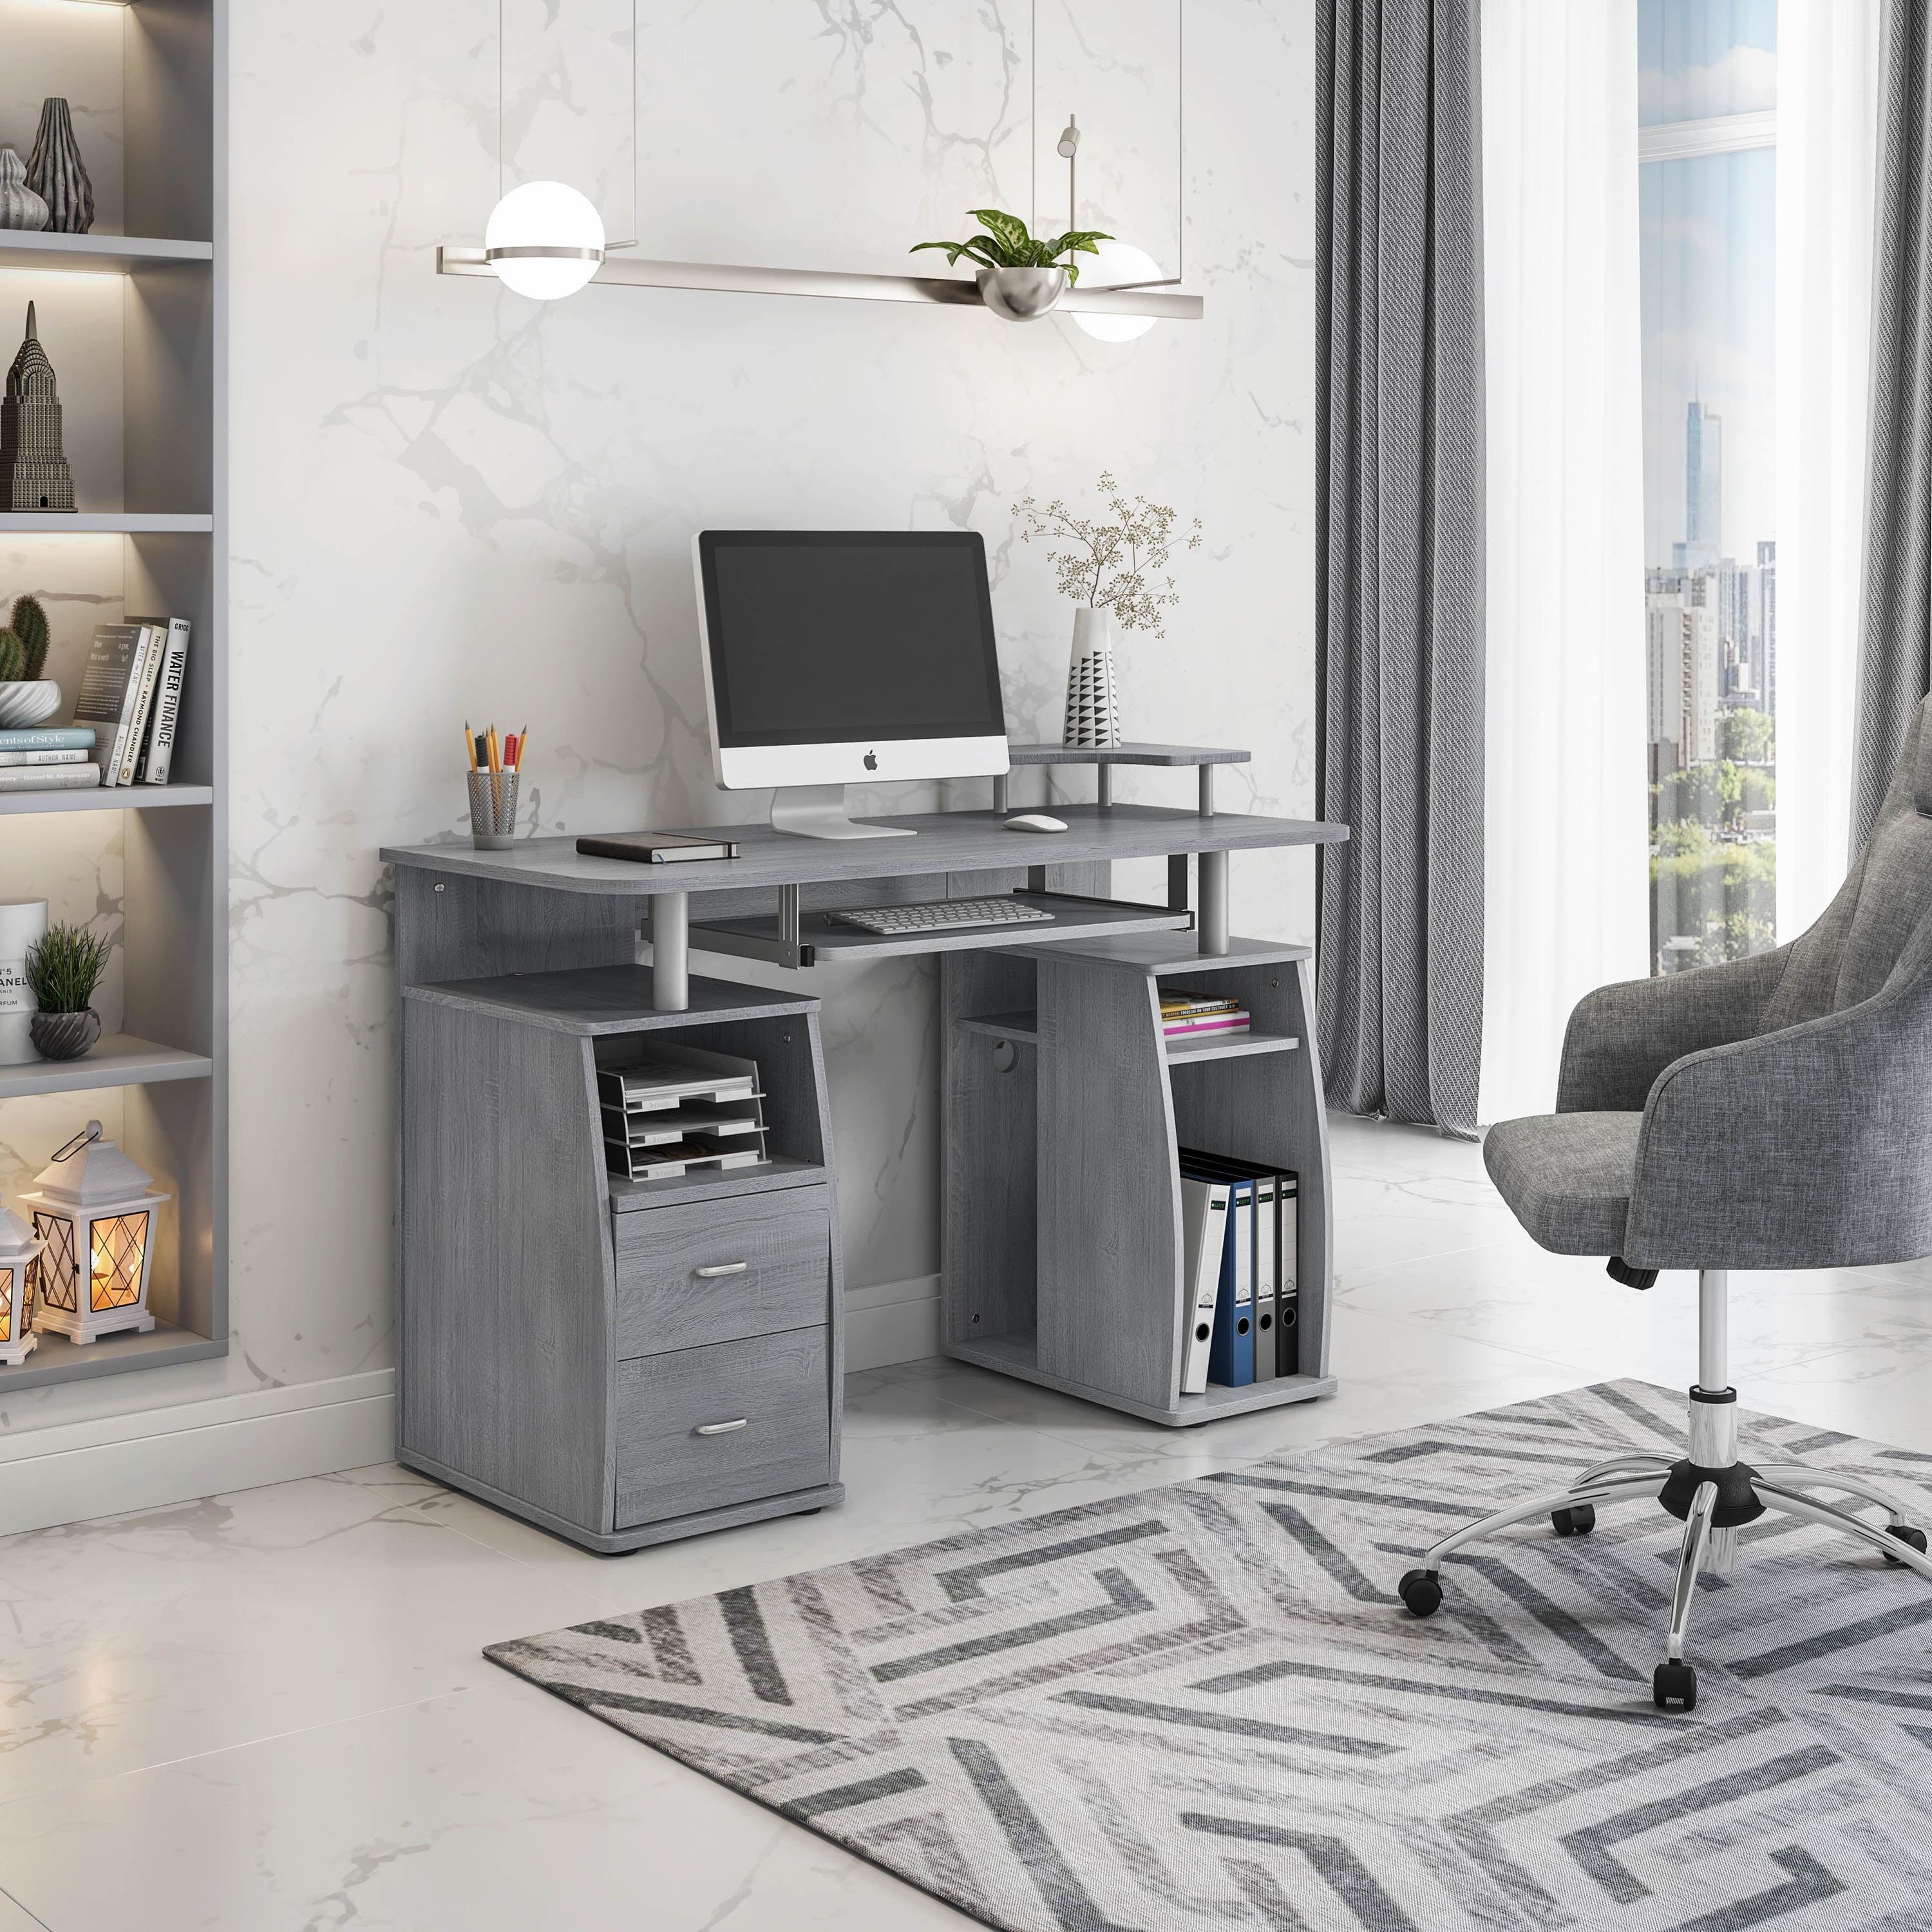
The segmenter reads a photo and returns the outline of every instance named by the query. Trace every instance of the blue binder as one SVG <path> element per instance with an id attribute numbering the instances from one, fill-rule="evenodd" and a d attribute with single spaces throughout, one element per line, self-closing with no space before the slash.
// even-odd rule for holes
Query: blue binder
<path id="1" fill-rule="evenodd" d="M 1251 1180 L 1230 1180 L 1228 1236 L 1223 1247 L 1221 1275 L 1208 1361 L 1208 1381 L 1226 1386 L 1246 1387 L 1256 1379 L 1256 1348 L 1250 1235 L 1255 1208 L 1255 1183 Z"/>

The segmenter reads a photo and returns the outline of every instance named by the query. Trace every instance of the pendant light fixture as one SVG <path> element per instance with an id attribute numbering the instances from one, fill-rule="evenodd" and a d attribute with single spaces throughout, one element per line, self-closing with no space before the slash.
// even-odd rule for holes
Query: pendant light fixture
<path id="1" fill-rule="evenodd" d="M 555 300 L 574 293 L 592 279 L 610 251 L 636 246 L 634 241 L 607 242 L 602 219 L 589 197 L 566 184 L 548 180 L 526 182 L 506 193 L 505 0 L 499 0 L 499 199 L 486 226 L 483 261 L 512 291 L 536 300 Z M 638 9 L 632 0 L 632 52 L 634 215 L 638 182 Z"/>
<path id="2" fill-rule="evenodd" d="M 568 296 L 593 280 L 605 286 L 866 301 L 983 309 L 992 307 L 975 281 L 959 278 L 868 274 L 836 270 L 620 258 L 617 251 L 637 249 L 638 241 L 606 242 L 597 208 L 579 190 L 560 182 L 530 182 L 506 192 L 504 0 L 499 0 L 499 200 L 488 225 L 485 247 L 446 243 L 436 250 L 436 272 L 447 275 L 496 278 L 518 293 L 542 301 Z M 1178 292 L 1180 273 L 1166 276 L 1150 256 L 1125 243 L 1101 242 L 1100 260 L 1048 305 L 1104 340 L 1130 341 L 1159 320 L 1199 321 L 1204 313 L 1202 297 Z M 632 0 L 633 221 L 640 220 L 638 12 Z M 1074 170 L 1082 132 L 1071 116 L 1057 146 L 1069 166 L 1070 226 L 1078 226 Z M 1038 121 L 1037 0 L 1033 0 L 1034 90 L 1030 136 Z M 1033 227 L 1038 232 L 1038 146 L 1033 147 Z M 1179 49 L 1184 0 L 1177 0 L 1177 92 L 1181 80 Z M 1178 152 L 1178 172 L 1185 184 L 1184 148 Z M 1184 131 L 1177 118 L 1178 146 Z"/>

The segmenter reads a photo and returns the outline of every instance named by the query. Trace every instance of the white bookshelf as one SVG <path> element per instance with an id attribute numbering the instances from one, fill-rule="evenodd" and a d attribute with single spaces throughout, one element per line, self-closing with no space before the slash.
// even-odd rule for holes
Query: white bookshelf
<path id="1" fill-rule="evenodd" d="M 18 98 L 62 93 L 73 100 L 99 204 L 95 230 L 83 236 L 0 230 L 0 368 L 11 358 L 26 301 L 34 299 L 61 386 L 76 490 L 77 514 L 0 514 L 0 597 L 59 583 L 64 558 L 87 557 L 91 578 L 118 579 L 119 598 L 88 621 L 136 614 L 188 616 L 194 627 L 172 783 L 84 792 L 0 793 L 0 813 L 16 856 L 77 814 L 117 813 L 122 920 L 121 1027 L 80 1061 L 0 1067 L 0 1108 L 112 1095 L 121 1143 L 172 1198 L 163 1212 L 150 1298 L 158 1328 L 77 1346 L 50 1333 L 20 1367 L 0 1366 L 0 1395 L 37 1384 L 142 1370 L 226 1353 L 227 1318 L 225 57 L 226 0 L 0 0 L 0 50 Z M 40 1142 L 25 1121 L 1 1128 L 30 1159 Z M 0 132 L 26 154 L 32 122 Z M 62 680 L 70 709 L 74 663 L 70 644 Z M 98 130 L 118 124 L 120 152 Z"/>

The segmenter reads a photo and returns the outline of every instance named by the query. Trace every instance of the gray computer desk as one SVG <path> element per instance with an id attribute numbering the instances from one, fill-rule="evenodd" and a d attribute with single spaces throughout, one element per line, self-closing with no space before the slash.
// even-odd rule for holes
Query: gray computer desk
<path id="1" fill-rule="evenodd" d="M 836 1172 L 817 998 L 691 974 L 690 952 L 821 967 L 894 955 L 937 952 L 943 1021 L 942 1346 L 955 1358 L 1174 1426 L 1329 1393 L 1330 1187 L 1309 949 L 1230 933 L 1227 856 L 1344 838 L 1343 827 L 1215 810 L 1204 779 L 1200 809 L 1056 805 L 1064 834 L 1021 835 L 984 810 L 886 818 L 917 838 L 833 843 L 737 826 L 738 860 L 651 867 L 580 856 L 572 838 L 532 839 L 502 854 L 453 844 L 384 849 L 396 874 L 396 959 L 400 988 L 399 1459 L 595 1550 L 614 1551 L 838 1502 L 842 1298 Z M 1188 1146 L 1292 1169 L 1299 1174 L 1298 1374 L 1183 1396 L 1178 1149 Z M 758 1062 L 773 1157 L 764 1166 L 644 1183 L 610 1178 L 604 1162 L 597 1076 L 655 1040 L 709 1047 Z M 1012 890 L 1052 912 L 1054 924 L 883 939 L 825 922 L 829 909 Z M 1159 1022 L 1162 983 L 1237 994 L 1252 1016 L 1250 1034 L 1202 1043 L 1167 1042 Z M 1112 865 L 1164 856 L 1168 892 L 1154 904 L 1113 898 Z"/>

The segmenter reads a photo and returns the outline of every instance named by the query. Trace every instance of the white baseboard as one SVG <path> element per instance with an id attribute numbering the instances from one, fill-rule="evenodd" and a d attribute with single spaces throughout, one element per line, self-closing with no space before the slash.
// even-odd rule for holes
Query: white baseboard
<path id="1" fill-rule="evenodd" d="M 846 1298 L 845 1361 L 848 1373 L 930 1357 L 939 1354 L 939 1280 L 936 1275 L 850 1290 Z"/>
<path id="2" fill-rule="evenodd" d="M 394 1452 L 394 1372 L 386 1370 L 30 1432 L 0 1439 L 0 1534 L 46 1527 L 387 1462 Z"/>

